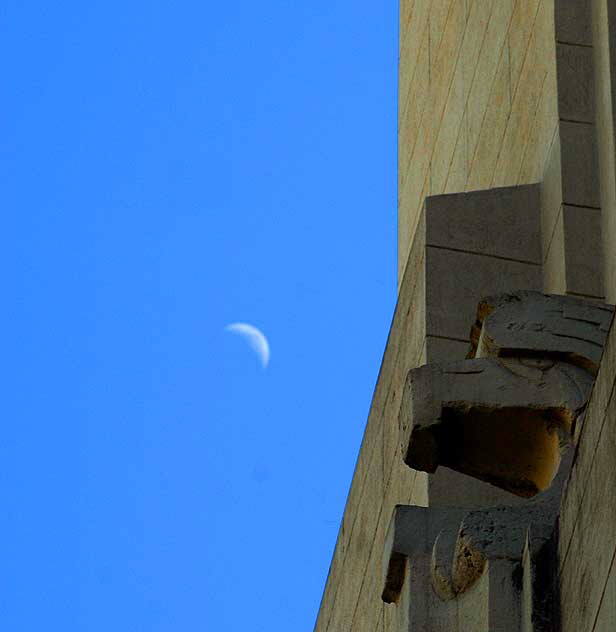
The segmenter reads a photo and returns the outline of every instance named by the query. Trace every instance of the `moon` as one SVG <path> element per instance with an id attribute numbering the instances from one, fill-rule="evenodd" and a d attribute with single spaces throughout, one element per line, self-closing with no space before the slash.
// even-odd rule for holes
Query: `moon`
<path id="1" fill-rule="evenodd" d="M 264 334 L 257 328 L 252 325 L 245 323 L 233 323 L 226 326 L 225 330 L 243 337 L 249 344 L 259 357 L 264 370 L 269 363 L 270 351 L 269 344 Z"/>

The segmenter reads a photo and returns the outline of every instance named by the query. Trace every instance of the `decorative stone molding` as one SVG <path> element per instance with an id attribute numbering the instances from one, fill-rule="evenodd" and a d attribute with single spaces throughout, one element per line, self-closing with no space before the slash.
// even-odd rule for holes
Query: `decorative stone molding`
<path id="1" fill-rule="evenodd" d="M 409 371 L 399 416 L 406 464 L 415 469 L 432 473 L 441 465 L 488 482 L 520 496 L 531 497 L 549 486 L 559 466 L 561 447 L 584 411 L 593 384 L 612 313 L 610 306 L 563 296 L 545 295 L 538 292 L 525 291 L 482 300 L 479 306 L 477 320 L 471 331 L 471 347 L 468 360 L 425 366 Z"/>
<path id="2" fill-rule="evenodd" d="M 410 467 L 432 473 L 441 465 L 475 477 L 527 499 L 521 504 L 472 509 L 453 507 L 395 507 L 385 545 L 382 599 L 389 603 L 398 603 L 406 584 L 431 586 L 426 600 L 409 608 L 409 630 L 522 630 L 545 632 L 559 629 L 554 584 L 556 525 L 562 489 L 569 473 L 573 456 L 571 434 L 583 418 L 613 314 L 612 306 L 575 298 L 524 291 L 485 299 L 480 302 L 467 360 L 428 365 L 409 371 L 399 412 L 404 459 Z"/>

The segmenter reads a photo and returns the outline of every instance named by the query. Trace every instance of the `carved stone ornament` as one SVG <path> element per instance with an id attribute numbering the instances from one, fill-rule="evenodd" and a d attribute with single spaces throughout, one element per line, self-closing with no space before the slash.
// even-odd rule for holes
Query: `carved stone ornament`
<path id="1" fill-rule="evenodd" d="M 559 629 L 552 563 L 545 561 L 554 554 L 555 530 L 562 488 L 569 474 L 573 455 L 571 435 L 583 419 L 613 314 L 613 306 L 570 297 L 525 291 L 484 299 L 479 305 L 467 360 L 428 365 L 409 371 L 401 403 L 400 424 L 405 464 L 431 474 L 441 465 L 485 481 L 527 500 L 514 504 L 474 509 L 451 507 L 397 507 L 392 518 L 384 554 L 384 602 L 399 602 L 404 586 L 429 582 L 433 589 L 421 605 L 414 600 L 408 616 L 408 630 L 514 630 L 551 631 Z"/>

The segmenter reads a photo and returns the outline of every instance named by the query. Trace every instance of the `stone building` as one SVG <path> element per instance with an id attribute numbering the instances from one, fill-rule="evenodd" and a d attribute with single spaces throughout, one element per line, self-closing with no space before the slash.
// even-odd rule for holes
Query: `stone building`
<path id="1" fill-rule="evenodd" d="M 400 0 L 398 300 L 362 444 L 315 628 L 316 632 L 485 631 L 616 631 L 616 398 L 612 398 L 616 375 L 616 336 L 610 304 L 616 303 L 616 166 L 615 162 L 616 0 Z"/>

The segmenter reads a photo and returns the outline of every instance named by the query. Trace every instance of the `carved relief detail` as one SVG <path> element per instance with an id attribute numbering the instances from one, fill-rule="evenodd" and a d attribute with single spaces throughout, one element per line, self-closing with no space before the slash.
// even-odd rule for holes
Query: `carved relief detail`
<path id="1" fill-rule="evenodd" d="M 455 613 L 443 604 L 464 597 L 485 575 L 490 604 L 497 598 L 501 612 L 505 604 L 512 629 L 558 630 L 550 574 L 555 564 L 538 564 L 538 560 L 552 554 L 561 493 L 574 457 L 570 437 L 583 418 L 613 314 L 613 306 L 569 297 L 526 291 L 484 299 L 479 305 L 467 360 L 427 365 L 409 371 L 399 414 L 405 464 L 431 474 L 442 465 L 500 487 L 527 500 L 521 504 L 497 506 L 472 510 L 450 507 L 428 508 L 398 506 L 393 514 L 385 551 L 383 600 L 397 603 L 408 569 L 407 560 L 432 586 L 435 603 L 416 609 L 411 629 L 440 630 Z"/>

